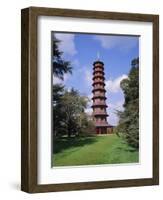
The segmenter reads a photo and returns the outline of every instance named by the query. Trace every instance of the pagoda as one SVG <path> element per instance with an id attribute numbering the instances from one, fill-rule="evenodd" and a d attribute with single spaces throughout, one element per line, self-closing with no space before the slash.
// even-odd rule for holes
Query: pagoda
<path id="1" fill-rule="evenodd" d="M 92 99 L 93 101 L 92 107 L 93 109 L 93 120 L 95 124 L 97 134 L 104 134 L 111 133 L 112 131 L 112 127 L 108 124 L 107 119 L 107 117 L 108 115 L 106 110 L 107 106 L 106 101 L 106 97 L 105 92 L 106 94 L 105 85 L 105 79 L 104 74 L 105 76 L 104 69 L 104 64 L 103 62 L 98 60 L 93 63 L 93 85 L 92 83 L 93 89 L 92 91 L 93 95 Z"/>

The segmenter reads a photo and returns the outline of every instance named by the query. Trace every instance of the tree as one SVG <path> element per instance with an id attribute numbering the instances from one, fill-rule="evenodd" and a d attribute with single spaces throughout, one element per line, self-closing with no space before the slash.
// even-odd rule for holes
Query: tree
<path id="1" fill-rule="evenodd" d="M 59 84 L 55 84 L 54 86 L 53 84 L 53 128 L 54 136 L 55 136 L 59 135 L 57 134 L 64 131 L 60 130 L 60 128 L 62 127 L 61 124 L 62 115 L 64 115 L 60 112 L 61 108 L 60 102 L 62 97 L 64 94 L 65 90 L 63 85 Z"/>
<path id="2" fill-rule="evenodd" d="M 68 73 L 72 73 L 72 67 L 70 66 L 70 62 L 68 61 L 63 60 L 62 56 L 63 52 L 60 51 L 58 47 L 58 44 L 62 41 L 60 41 L 56 38 L 54 34 L 53 33 L 52 43 L 53 41 L 52 48 L 52 52 L 53 56 L 52 60 L 53 64 L 53 76 L 55 76 L 62 80 L 64 79 L 64 74 Z M 62 117 L 62 113 L 60 112 L 61 108 L 60 102 L 65 90 L 63 85 L 61 84 L 57 84 L 53 85 L 53 129 L 55 137 L 58 133 L 63 133 L 64 130 L 62 130 L 62 120 L 61 122 Z"/>
<path id="3" fill-rule="evenodd" d="M 62 93 L 61 91 L 60 94 L 53 96 L 55 97 L 53 106 L 53 112 L 54 132 L 55 136 L 67 135 L 70 137 L 72 135 L 78 135 L 80 132 L 82 128 L 84 123 L 85 117 L 84 109 L 86 108 L 87 104 L 87 99 L 84 97 L 79 95 L 78 91 L 71 89 L 71 91 L 68 91 L 64 89 Z M 53 88 L 55 91 L 59 88 L 54 87 L 56 88 Z"/>
<path id="4" fill-rule="evenodd" d="M 61 84 L 56 84 L 54 85 L 53 86 L 53 103 L 54 105 L 57 104 L 57 103 L 61 98 L 63 96 L 64 90 L 64 86 Z"/>
<path id="5" fill-rule="evenodd" d="M 53 51 L 52 49 L 53 57 L 52 61 L 53 63 L 53 72 L 54 76 L 56 76 L 61 79 L 63 80 L 64 76 L 64 74 L 68 73 L 72 73 L 72 68 L 69 61 L 64 61 L 62 57 L 63 52 L 60 51 L 58 47 L 58 45 L 61 41 L 56 38 L 54 34 L 53 36 Z"/>
<path id="6" fill-rule="evenodd" d="M 95 125 L 92 119 L 88 119 L 91 117 L 89 116 L 85 113 L 84 114 L 82 122 L 82 125 L 80 131 L 80 135 L 85 136 L 91 136 L 96 135 L 96 130 Z"/>
<path id="7" fill-rule="evenodd" d="M 85 107 L 86 109 L 87 102 L 85 98 L 79 95 L 79 94 L 76 90 L 72 89 L 70 92 L 66 91 L 61 100 L 61 112 L 65 113 L 64 114 L 64 116 L 62 120 L 64 123 L 67 130 L 67 133 L 69 137 L 73 134 L 78 134 L 80 129 L 82 125 L 81 123 L 82 121 L 82 115 L 84 112 Z"/>
<path id="8" fill-rule="evenodd" d="M 117 128 L 118 131 L 122 133 L 123 138 L 128 142 L 128 144 L 137 149 L 139 148 L 139 59 L 137 58 L 132 60 L 131 65 L 132 66 L 128 76 L 128 78 L 122 80 L 120 84 L 124 94 L 125 101 L 123 107 L 124 105 L 124 111 L 122 112 L 119 111 L 118 113 L 119 117 L 119 124 Z"/>

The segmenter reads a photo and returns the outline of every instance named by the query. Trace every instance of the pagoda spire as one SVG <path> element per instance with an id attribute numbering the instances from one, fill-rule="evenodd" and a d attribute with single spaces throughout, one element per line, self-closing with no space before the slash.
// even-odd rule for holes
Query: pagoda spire
<path id="1" fill-rule="evenodd" d="M 100 52 L 98 50 L 97 55 L 97 60 L 100 60 Z"/>

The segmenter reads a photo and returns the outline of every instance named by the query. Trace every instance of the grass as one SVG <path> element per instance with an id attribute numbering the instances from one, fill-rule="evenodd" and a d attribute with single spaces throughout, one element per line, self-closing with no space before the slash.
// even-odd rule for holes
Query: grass
<path id="1" fill-rule="evenodd" d="M 67 166 L 88 165 L 109 164 L 131 163 L 134 163 L 139 161 L 138 151 L 135 150 L 131 147 L 126 144 L 121 138 L 114 134 L 111 135 L 103 136 L 88 137 L 68 138 L 56 139 L 54 145 L 54 152 L 53 156 L 52 161 L 53 166 Z"/>

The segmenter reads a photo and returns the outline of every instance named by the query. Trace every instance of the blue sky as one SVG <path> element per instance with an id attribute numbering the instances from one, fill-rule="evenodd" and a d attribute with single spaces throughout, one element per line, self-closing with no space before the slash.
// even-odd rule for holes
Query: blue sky
<path id="1" fill-rule="evenodd" d="M 92 95 L 91 91 L 92 89 L 92 82 L 93 62 L 97 60 L 97 56 L 99 53 L 99 59 L 104 62 L 106 90 L 107 102 L 108 107 L 107 110 L 109 116 L 107 120 L 112 125 L 118 125 L 118 118 L 116 114 L 116 110 L 123 110 L 124 97 L 123 93 L 120 87 L 120 81 L 128 76 L 129 71 L 131 67 L 131 60 L 134 58 L 139 56 L 139 37 L 135 36 L 109 35 L 86 34 L 72 33 L 53 33 L 60 41 L 59 48 L 63 53 L 63 59 L 70 61 L 73 67 L 73 75 L 66 74 L 63 82 L 57 78 L 53 76 L 53 84 L 59 83 L 63 83 L 67 89 L 71 89 L 72 87 L 80 92 L 81 95 L 86 95 L 91 99 Z M 92 110 L 90 106 L 92 102 L 90 101 L 86 110 L 87 114 L 91 114 Z"/>

